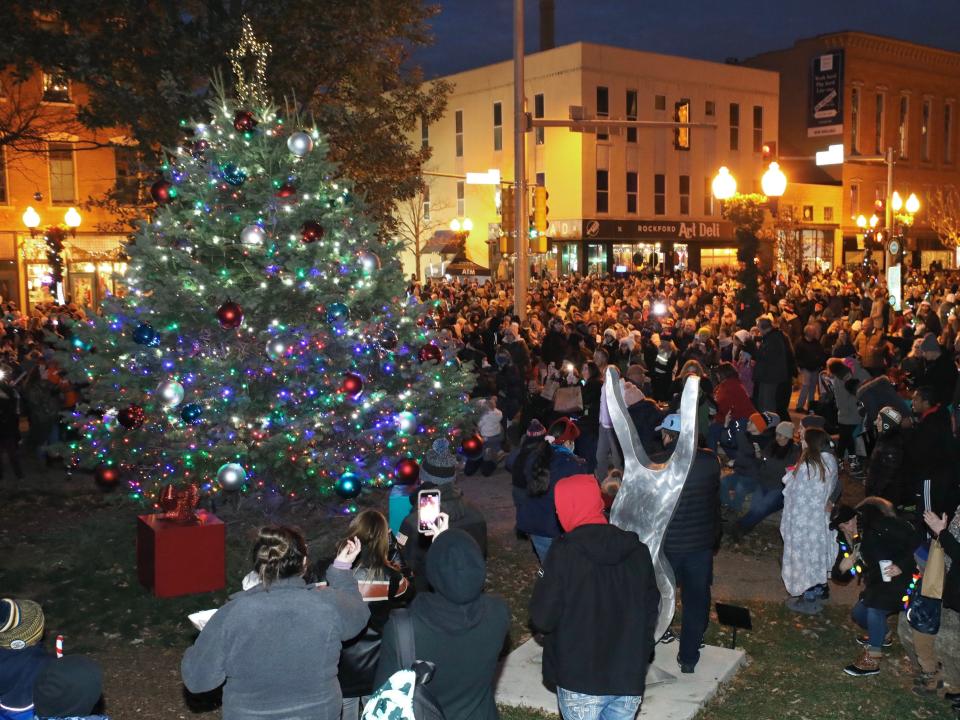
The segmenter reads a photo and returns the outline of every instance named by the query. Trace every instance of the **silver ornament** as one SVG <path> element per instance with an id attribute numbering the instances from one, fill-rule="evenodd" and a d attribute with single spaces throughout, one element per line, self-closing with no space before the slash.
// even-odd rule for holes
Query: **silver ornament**
<path id="1" fill-rule="evenodd" d="M 217 481 L 224 490 L 233 490 L 237 489 L 246 481 L 247 475 L 243 466 L 237 463 L 226 463 L 219 468 L 217 472 Z"/>
<path id="2" fill-rule="evenodd" d="M 623 529 L 635 532 L 650 552 L 661 597 L 655 637 L 660 638 L 670 625 L 675 612 L 676 582 L 674 573 L 663 552 L 663 543 L 667 528 L 677 506 L 681 492 L 694 462 L 696 450 L 699 377 L 689 376 L 682 391 L 680 412 L 681 428 L 673 453 L 666 464 L 651 463 L 640 442 L 624 401 L 619 376 L 613 369 L 607 369 L 604 388 L 611 419 L 623 451 L 625 464 L 622 481 L 610 514 L 611 523 Z M 648 674 L 648 686 L 653 678 Z M 658 683 L 665 679 L 661 674 Z"/>
<path id="3" fill-rule="evenodd" d="M 314 144 L 313 140 L 309 134 L 303 131 L 299 131 L 291 134 L 287 141 L 288 149 L 294 156 L 302 158 L 312 151 Z"/>
<path id="4" fill-rule="evenodd" d="M 371 275 L 380 269 L 381 265 L 380 258 L 374 253 L 370 251 L 361 251 L 358 255 L 358 260 L 365 275 Z"/>
<path id="5" fill-rule="evenodd" d="M 256 224 L 250 224 L 243 228 L 240 235 L 241 243 L 250 246 L 260 246 L 266 241 L 266 234 L 260 226 Z"/>
<path id="6" fill-rule="evenodd" d="M 289 351 L 292 345 L 282 338 L 276 337 L 270 339 L 266 345 L 266 355 L 272 360 L 276 361 L 284 357 Z"/>
<path id="7" fill-rule="evenodd" d="M 184 398 L 185 392 L 183 385 L 177 381 L 170 379 L 160 383 L 157 389 L 157 395 L 163 405 L 168 408 L 173 408 L 180 404 Z"/>

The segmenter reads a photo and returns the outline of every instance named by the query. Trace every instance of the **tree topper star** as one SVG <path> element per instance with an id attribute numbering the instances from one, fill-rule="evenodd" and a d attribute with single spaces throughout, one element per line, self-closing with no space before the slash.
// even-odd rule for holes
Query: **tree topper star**
<path id="1" fill-rule="evenodd" d="M 249 16 L 244 15 L 242 19 L 242 27 L 239 45 L 227 52 L 236 81 L 236 96 L 241 103 L 249 107 L 269 105 L 270 99 L 267 94 L 266 77 L 266 71 L 267 61 L 272 51 L 270 42 L 257 40 Z M 247 80 L 244 70 L 244 61 L 248 56 L 254 58 L 251 78 Z"/>

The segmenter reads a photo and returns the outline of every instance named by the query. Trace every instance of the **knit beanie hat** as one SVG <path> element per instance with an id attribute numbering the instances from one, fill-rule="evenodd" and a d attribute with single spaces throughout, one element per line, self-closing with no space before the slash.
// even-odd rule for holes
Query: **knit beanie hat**
<path id="1" fill-rule="evenodd" d="M 35 682 L 33 695 L 36 714 L 41 718 L 60 718 L 90 715 L 100 699 L 102 692 L 102 670 L 98 663 L 87 657 L 79 655 L 69 655 L 62 658 L 49 661 L 39 674 Z"/>
<path id="2" fill-rule="evenodd" d="M 879 411 L 879 415 L 884 433 L 895 427 L 900 427 L 902 420 L 902 414 L 897 410 L 891 406 L 885 406 Z"/>
<path id="3" fill-rule="evenodd" d="M 783 421 L 776 425 L 776 434 L 784 437 L 791 438 L 794 436 L 795 431 L 795 427 L 793 423 L 788 421 Z"/>
<path id="4" fill-rule="evenodd" d="M 0 648 L 4 649 L 19 650 L 35 645 L 40 641 L 44 631 L 44 616 L 41 606 L 34 601 L 3 598 L 0 602 Z"/>
<path id="5" fill-rule="evenodd" d="M 757 429 L 757 431 L 761 433 L 765 431 L 767 427 L 767 422 L 763 415 L 759 413 L 754 413 L 749 416 L 748 420 L 754 424 Z"/>
<path id="6" fill-rule="evenodd" d="M 526 436 L 531 438 L 538 437 L 543 437 L 546 433 L 546 429 L 538 419 L 534 418 L 530 423 L 526 432 Z"/>
<path id="7" fill-rule="evenodd" d="M 449 483 L 453 481 L 456 473 L 457 459 L 450 449 L 449 442 L 442 437 L 434 441 L 431 448 L 426 454 L 420 468 L 420 477 L 422 482 L 432 482 L 438 485 Z"/>
<path id="8" fill-rule="evenodd" d="M 569 441 L 575 441 L 580 435 L 579 427 L 568 417 L 561 417 L 550 426 L 554 434 L 545 437 L 553 439 L 549 442 L 559 445 Z"/>
<path id="9" fill-rule="evenodd" d="M 778 414 L 774 412 L 770 411 L 763 411 L 762 414 L 767 426 L 769 427 L 773 426 L 774 427 L 779 424 L 781 420 Z"/>

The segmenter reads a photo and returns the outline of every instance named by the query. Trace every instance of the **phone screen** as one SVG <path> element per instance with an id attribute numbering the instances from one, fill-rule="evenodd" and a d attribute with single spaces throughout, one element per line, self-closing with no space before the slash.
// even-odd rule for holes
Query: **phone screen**
<path id="1" fill-rule="evenodd" d="M 440 510 L 440 490 L 423 490 L 418 493 L 418 528 L 421 533 L 433 529 L 436 525 Z"/>

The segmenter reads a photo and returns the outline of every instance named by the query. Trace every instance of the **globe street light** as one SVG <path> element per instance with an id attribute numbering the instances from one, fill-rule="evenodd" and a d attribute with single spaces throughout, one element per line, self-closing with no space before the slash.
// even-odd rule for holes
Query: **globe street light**
<path id="1" fill-rule="evenodd" d="M 917 213 L 920 208 L 920 204 L 919 200 L 915 194 L 911 193 L 906 202 L 905 208 L 908 213 L 912 215 Z"/>
<path id="2" fill-rule="evenodd" d="M 771 162 L 769 168 L 763 175 L 761 179 L 761 187 L 763 192 L 767 197 L 778 198 L 784 194 L 787 184 L 787 178 L 780 168 L 778 162 Z"/>
<path id="3" fill-rule="evenodd" d="M 730 199 L 736 194 L 737 188 L 737 182 L 726 166 L 722 166 L 713 180 L 711 186 L 714 197 L 722 202 Z"/>

